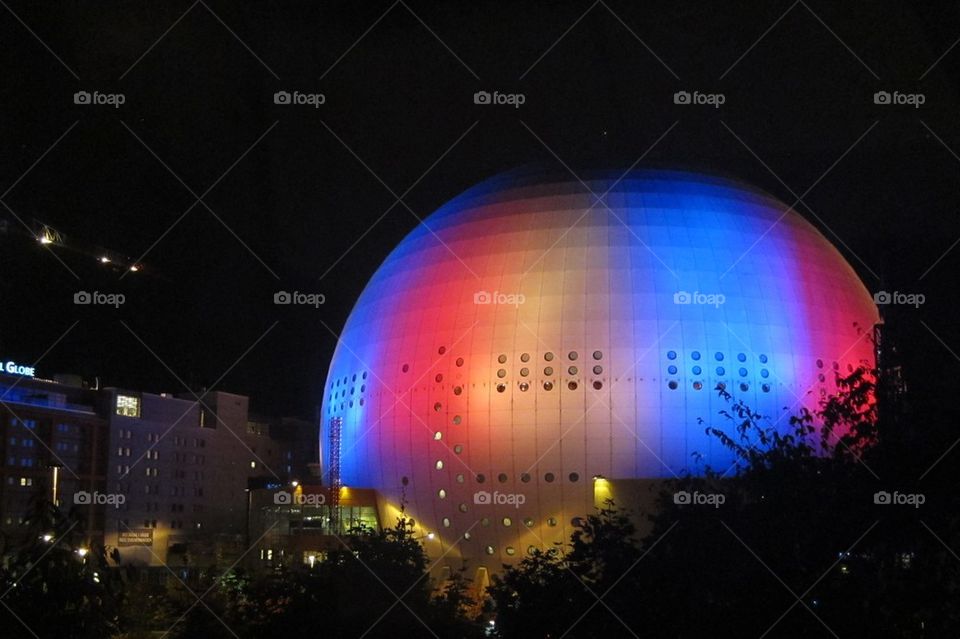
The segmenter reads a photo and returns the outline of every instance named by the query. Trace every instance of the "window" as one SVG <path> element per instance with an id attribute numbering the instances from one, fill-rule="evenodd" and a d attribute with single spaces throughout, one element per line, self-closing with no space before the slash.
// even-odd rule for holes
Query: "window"
<path id="1" fill-rule="evenodd" d="M 123 395 L 118 394 L 116 400 L 116 414 L 119 415 L 129 417 L 140 417 L 141 411 L 140 398 L 135 396 Z"/>

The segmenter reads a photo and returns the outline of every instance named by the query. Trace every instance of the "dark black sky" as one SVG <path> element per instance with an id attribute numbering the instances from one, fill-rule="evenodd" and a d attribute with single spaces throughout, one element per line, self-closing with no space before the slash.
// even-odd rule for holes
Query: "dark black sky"
<path id="1" fill-rule="evenodd" d="M 209 386 L 227 372 L 217 388 L 251 395 L 255 409 L 310 416 L 336 339 L 323 325 L 339 333 L 355 297 L 392 247 L 418 222 L 400 203 L 372 226 L 413 183 L 404 200 L 421 218 L 474 182 L 517 165 L 535 163 L 564 170 L 544 144 L 573 168 L 629 166 L 675 122 L 643 163 L 698 168 L 736 175 L 790 202 L 816 183 L 798 207 L 843 251 L 869 287 L 926 293 L 927 303 L 898 317 L 911 380 L 930 390 L 956 377 L 960 347 L 957 274 L 960 246 L 919 279 L 960 237 L 960 85 L 960 5 L 921 2 L 805 3 L 547 2 L 381 3 L 208 3 L 161 3 L 10 2 L 0 13 L 0 131 L 0 189 L 9 208 L 27 224 L 44 221 L 66 236 L 68 247 L 54 249 L 70 270 L 26 235 L 10 210 L 0 207 L 10 231 L 0 237 L 0 357 L 33 362 L 56 343 L 39 364 L 39 373 L 76 372 L 112 384 L 157 391 Z M 85 247 L 98 246 L 135 258 L 157 242 L 144 259 L 145 272 L 119 280 L 119 272 L 97 264 Z M 328 302 L 320 309 L 274 306 L 271 295 L 278 289 L 323 292 Z M 128 302 L 118 310 L 73 305 L 75 290 L 124 292 Z M 674 105 L 672 95 L 680 89 L 724 93 L 727 102 L 719 109 Z M 473 105 L 472 95 L 480 90 L 525 93 L 521 109 Z M 325 93 L 327 103 L 318 109 L 273 104 L 275 90 Z M 80 90 L 125 94 L 122 108 L 74 105 L 73 93 Z M 874 105 L 873 93 L 880 90 L 925 94 L 923 107 Z M 869 128 L 869 133 L 820 181 L 821 177 Z M 279 323 L 244 357 L 237 361 L 275 322 Z"/>

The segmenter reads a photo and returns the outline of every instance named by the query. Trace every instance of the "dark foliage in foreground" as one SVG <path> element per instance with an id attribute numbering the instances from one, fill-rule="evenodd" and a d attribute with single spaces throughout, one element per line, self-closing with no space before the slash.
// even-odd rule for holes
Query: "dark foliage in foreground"
<path id="1" fill-rule="evenodd" d="M 910 638 L 956 636 L 960 630 L 960 561 L 953 552 L 960 549 L 960 520 L 957 500 L 944 480 L 956 467 L 948 456 L 935 465 L 955 435 L 944 415 L 924 416 L 892 406 L 880 420 L 875 408 L 873 375 L 859 370 L 837 379 L 838 395 L 824 399 L 816 420 L 806 411 L 792 417 L 788 434 L 778 433 L 770 423 L 718 385 L 717 391 L 731 406 L 724 416 L 736 426 L 733 438 L 714 428 L 706 429 L 734 454 L 737 461 L 730 469 L 709 469 L 702 478 L 686 477 L 666 482 L 648 534 L 633 544 L 634 526 L 611 502 L 584 521 L 566 548 L 534 555 L 506 571 L 490 589 L 497 613 L 498 634 L 503 637 L 807 637 L 883 637 Z M 874 503 L 895 500 L 918 494 L 922 503 Z M 707 503 L 696 504 L 676 494 L 705 496 Z"/>
<path id="2" fill-rule="evenodd" d="M 196 605 L 177 627 L 177 636 L 214 638 L 239 636 L 243 639 L 267 639 L 296 636 L 367 637 L 372 639 L 391 637 L 482 637 L 479 625 L 466 616 L 474 603 L 466 594 L 467 586 L 458 573 L 435 589 L 428 576 L 428 560 L 408 518 L 401 518 L 395 527 L 381 531 L 358 528 L 342 540 L 343 548 L 328 553 L 326 560 L 307 570 L 280 569 L 263 577 L 251 578 L 235 572 L 215 582 L 203 605 Z"/>

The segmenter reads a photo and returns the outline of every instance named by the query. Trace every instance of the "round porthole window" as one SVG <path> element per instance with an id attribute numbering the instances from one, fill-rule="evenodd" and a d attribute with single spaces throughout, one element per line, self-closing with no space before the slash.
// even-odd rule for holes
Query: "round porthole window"
<path id="1" fill-rule="evenodd" d="M 521 362 L 525 362 L 523 363 L 529 362 L 531 356 L 527 353 L 522 353 L 520 357 Z"/>
<path id="2" fill-rule="evenodd" d="M 552 352 L 548 352 L 544 354 L 544 360 L 549 362 L 553 360 L 554 356 Z"/>
<path id="3" fill-rule="evenodd" d="M 507 362 L 507 356 L 504 354 L 500 354 L 498 357 L 498 362 L 502 364 Z"/>
<path id="4" fill-rule="evenodd" d="M 671 380 L 668 384 L 668 389 L 669 387 L 671 390 L 675 390 L 679 387 L 676 381 Z"/>
<path id="5" fill-rule="evenodd" d="M 672 350 L 667 352 L 667 358 L 670 360 L 675 360 L 677 357 L 677 353 Z"/>

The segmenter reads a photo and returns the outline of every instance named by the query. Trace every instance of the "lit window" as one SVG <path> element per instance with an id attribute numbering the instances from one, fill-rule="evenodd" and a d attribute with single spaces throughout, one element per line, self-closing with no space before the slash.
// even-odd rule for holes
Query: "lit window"
<path id="1" fill-rule="evenodd" d="M 126 395 L 117 395 L 116 402 L 116 414 L 119 415 L 129 417 L 140 417 L 141 413 L 140 401 L 141 401 L 139 397 Z"/>

